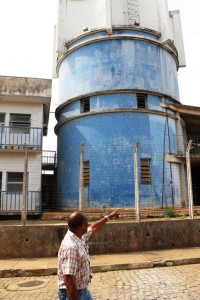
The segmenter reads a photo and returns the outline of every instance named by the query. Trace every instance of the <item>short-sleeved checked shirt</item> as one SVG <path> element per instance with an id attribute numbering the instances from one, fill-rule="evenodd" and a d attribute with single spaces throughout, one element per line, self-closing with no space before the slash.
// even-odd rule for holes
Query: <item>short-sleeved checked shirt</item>
<path id="1" fill-rule="evenodd" d="M 83 289 L 88 286 L 91 276 L 89 253 L 88 245 L 86 243 L 92 233 L 91 227 L 88 227 L 87 233 L 80 239 L 72 232 L 68 230 L 61 244 L 58 254 L 58 289 L 66 289 L 66 287 L 63 278 L 63 274 L 68 275 L 75 275 L 77 289 Z"/>

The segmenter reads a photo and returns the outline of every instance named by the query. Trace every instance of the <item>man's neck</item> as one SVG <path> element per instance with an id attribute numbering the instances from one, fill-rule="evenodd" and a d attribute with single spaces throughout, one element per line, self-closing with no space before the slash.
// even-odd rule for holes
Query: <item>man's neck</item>
<path id="1" fill-rule="evenodd" d="M 79 239 L 81 239 L 83 234 L 81 234 L 83 233 L 78 230 L 76 230 L 68 229 L 75 234 Z"/>

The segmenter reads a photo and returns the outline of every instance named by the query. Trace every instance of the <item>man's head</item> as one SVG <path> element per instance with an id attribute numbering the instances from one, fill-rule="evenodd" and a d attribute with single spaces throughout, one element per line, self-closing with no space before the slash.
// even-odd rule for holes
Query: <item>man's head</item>
<path id="1" fill-rule="evenodd" d="M 68 221 L 68 226 L 71 231 L 79 236 L 79 235 L 81 236 L 85 233 L 87 232 L 88 222 L 86 216 L 80 211 L 75 211 L 69 216 Z"/>

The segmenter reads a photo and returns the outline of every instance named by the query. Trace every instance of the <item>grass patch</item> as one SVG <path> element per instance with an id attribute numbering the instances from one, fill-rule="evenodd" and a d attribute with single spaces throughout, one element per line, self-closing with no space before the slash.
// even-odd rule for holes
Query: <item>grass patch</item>
<path id="1" fill-rule="evenodd" d="M 167 207 L 166 209 L 165 207 L 164 213 L 164 217 L 167 218 L 176 218 L 177 216 L 177 215 L 173 208 L 169 207 Z"/>

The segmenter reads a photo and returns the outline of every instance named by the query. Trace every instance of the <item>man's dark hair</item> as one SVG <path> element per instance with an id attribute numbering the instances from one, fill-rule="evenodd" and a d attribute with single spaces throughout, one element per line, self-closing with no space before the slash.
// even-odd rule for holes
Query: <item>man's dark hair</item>
<path id="1" fill-rule="evenodd" d="M 84 222 L 85 220 L 86 222 L 86 218 L 83 213 L 79 211 L 76 211 L 74 212 L 69 216 L 68 221 L 68 225 L 70 229 L 75 229 L 81 226 Z"/>

